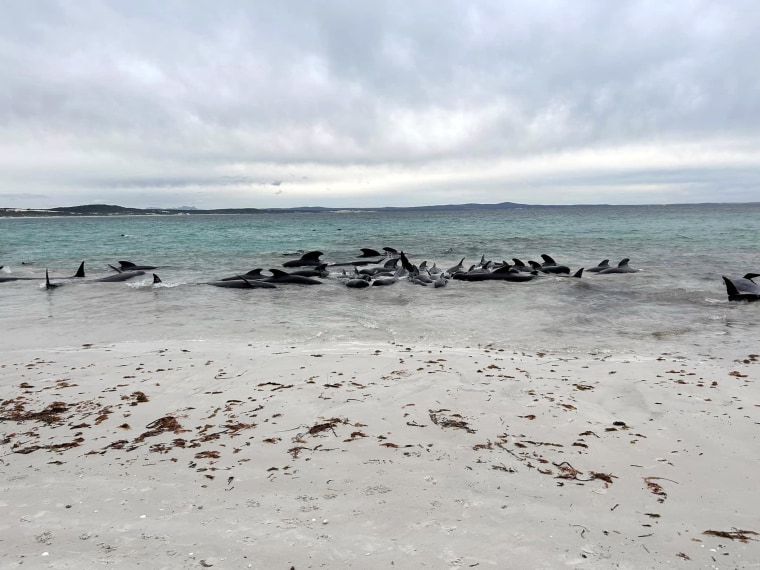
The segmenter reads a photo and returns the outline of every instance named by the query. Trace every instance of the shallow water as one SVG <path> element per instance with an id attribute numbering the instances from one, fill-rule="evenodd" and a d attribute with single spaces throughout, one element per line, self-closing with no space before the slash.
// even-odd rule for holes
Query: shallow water
<path id="1" fill-rule="evenodd" d="M 489 344 L 514 350 L 653 354 L 685 350 L 704 355 L 720 351 L 758 351 L 760 304 L 728 303 L 720 275 L 740 276 L 749 271 L 759 272 L 760 205 L 753 205 L 530 208 L 501 211 L 273 214 L 208 216 L 0 219 L 0 262 L 3 274 L 42 276 L 46 267 L 56 276 L 72 275 L 83 259 L 90 278 L 111 274 L 108 265 L 123 259 L 155 265 L 164 285 L 153 286 L 149 274 L 128 283 L 66 282 L 65 286 L 46 292 L 39 281 L 0 282 L 0 312 L 3 346 L 10 348 L 52 347 L 137 340 L 236 338 L 256 343 L 391 342 L 460 346 Z M 544 276 L 529 283 L 451 281 L 446 288 L 435 289 L 404 282 L 388 287 L 352 290 L 333 277 L 320 286 L 281 286 L 274 290 L 236 290 L 215 288 L 201 283 L 258 267 L 278 267 L 298 251 L 320 249 L 326 262 L 357 260 L 360 246 L 381 249 L 384 245 L 405 250 L 415 264 L 425 260 L 446 269 L 465 257 L 467 265 L 485 259 L 537 259 L 544 252 L 572 268 L 591 267 L 607 257 L 613 264 L 627 256 L 639 273 L 603 276 L 587 274 L 580 280 Z"/>

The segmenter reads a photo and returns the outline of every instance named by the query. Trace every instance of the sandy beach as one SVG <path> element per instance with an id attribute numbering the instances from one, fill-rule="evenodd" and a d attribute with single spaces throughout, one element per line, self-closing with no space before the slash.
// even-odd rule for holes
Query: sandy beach
<path id="1" fill-rule="evenodd" d="M 638 356 L 525 354 L 490 346 L 446 347 L 352 344 L 304 347 L 224 342 L 180 341 L 79 346 L 47 350 L 19 350 L 2 354 L 0 492 L 0 568 L 296 568 L 757 568 L 760 564 L 760 498 L 757 487 L 760 416 L 760 356 L 686 358 L 678 353 Z"/>

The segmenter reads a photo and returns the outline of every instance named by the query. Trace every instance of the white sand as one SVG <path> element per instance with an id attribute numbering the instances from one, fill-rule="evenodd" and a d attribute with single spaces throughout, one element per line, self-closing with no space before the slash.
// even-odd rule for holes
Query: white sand
<path id="1" fill-rule="evenodd" d="M 759 568 L 759 534 L 713 536 L 704 532 L 760 531 L 760 496 L 756 491 L 760 462 L 760 363 L 759 358 L 691 360 L 672 355 L 624 359 L 515 354 L 494 349 L 343 345 L 331 349 L 253 346 L 242 343 L 177 342 L 125 344 L 2 354 L 1 369 L 0 568 L 92 568 L 96 567 L 305 569 L 310 568 Z"/>

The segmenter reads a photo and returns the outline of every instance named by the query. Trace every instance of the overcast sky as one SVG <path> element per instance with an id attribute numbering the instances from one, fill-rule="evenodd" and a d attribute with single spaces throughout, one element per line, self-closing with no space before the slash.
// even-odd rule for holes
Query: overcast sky
<path id="1" fill-rule="evenodd" d="M 249 207 L 413 205 L 508 201 L 541 204 L 600 203 L 620 204 L 760 201 L 760 1 L 646 1 L 369 1 L 3 0 L 0 22 L 0 207 L 44 207 L 99 203 L 144 207 Z"/>

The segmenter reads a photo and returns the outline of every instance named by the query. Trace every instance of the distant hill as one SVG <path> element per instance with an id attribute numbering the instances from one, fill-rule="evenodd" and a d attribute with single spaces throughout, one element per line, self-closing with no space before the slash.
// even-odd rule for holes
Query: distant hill
<path id="1" fill-rule="evenodd" d="M 39 209 L 0 208 L 0 216 L 11 217 L 56 216 L 107 216 L 140 215 L 187 215 L 210 214 L 246 214 L 269 213 L 289 213 L 300 212 L 307 213 L 357 211 L 445 211 L 468 210 L 487 210 L 532 207 L 527 205 L 508 202 L 497 204 L 475 204 L 477 203 L 405 207 L 353 208 L 310 207 L 278 208 L 241 208 L 199 209 L 186 206 L 174 209 L 162 208 L 129 208 L 116 205 L 96 204 Z"/>
<path id="2" fill-rule="evenodd" d="M 176 215 L 231 214 L 293 213 L 356 212 L 447 211 L 499 210 L 529 208 L 537 209 L 556 208 L 585 208 L 594 207 L 598 208 L 621 207 L 608 204 L 584 205 L 533 205 L 508 202 L 493 204 L 472 203 L 405 207 L 345 207 L 341 208 L 325 207 L 253 208 L 196 209 L 188 206 L 164 209 L 154 208 L 129 208 L 116 205 L 95 204 L 45 209 L 0 208 L 0 217 L 85 216 L 125 216 Z M 668 204 L 668 206 L 698 206 L 741 205 L 725 203 L 702 203 L 698 204 Z M 757 205 L 758 201 L 743 205 Z M 639 205 L 630 207 L 645 207 L 645 205 Z"/>

